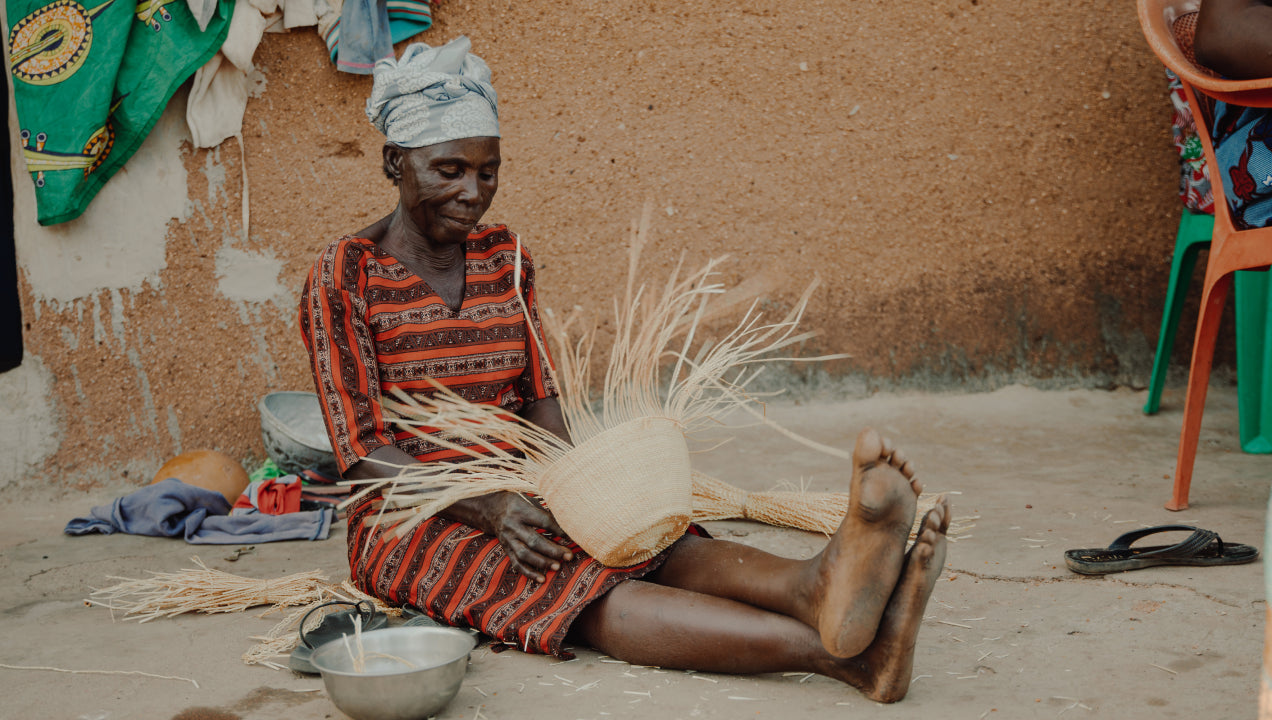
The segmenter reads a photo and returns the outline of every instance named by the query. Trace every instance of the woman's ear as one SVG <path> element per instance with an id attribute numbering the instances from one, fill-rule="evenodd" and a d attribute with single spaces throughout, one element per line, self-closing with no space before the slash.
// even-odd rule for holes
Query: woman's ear
<path id="1" fill-rule="evenodd" d="M 383 160 L 383 170 L 386 176 L 391 180 L 396 187 L 400 181 L 404 154 L 402 148 L 392 143 L 385 143 L 382 150 Z"/>

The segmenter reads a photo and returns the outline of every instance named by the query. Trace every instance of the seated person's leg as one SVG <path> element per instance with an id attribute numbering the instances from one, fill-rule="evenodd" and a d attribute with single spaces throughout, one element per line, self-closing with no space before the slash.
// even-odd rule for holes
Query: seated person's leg
<path id="1" fill-rule="evenodd" d="M 794 618 L 736 601 L 641 581 L 624 581 L 581 613 L 571 630 L 575 638 L 611 656 L 635 664 L 726 673 L 756 673 L 786 671 L 816 672 L 852 685 L 877 702 L 899 701 L 909 688 L 916 639 L 926 605 L 944 562 L 949 515 L 948 505 L 943 499 L 925 518 L 916 543 L 906 556 L 899 581 L 891 592 L 880 620 L 868 630 L 873 639 L 861 653 L 849 659 L 834 657 L 824 649 L 818 632 Z"/>
<path id="2" fill-rule="evenodd" d="M 921 486 L 914 479 L 914 465 L 871 429 L 860 433 L 854 451 L 849 511 L 823 551 L 806 562 L 787 559 L 736 543 L 688 536 L 673 546 L 665 564 L 648 578 L 652 582 L 741 602 L 789 616 L 817 630 L 827 652 L 840 657 L 854 657 L 868 645 L 899 576 Z"/>

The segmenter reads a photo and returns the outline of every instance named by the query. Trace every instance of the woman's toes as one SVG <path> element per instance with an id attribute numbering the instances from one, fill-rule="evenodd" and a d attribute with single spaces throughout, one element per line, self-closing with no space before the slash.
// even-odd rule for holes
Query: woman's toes
<path id="1" fill-rule="evenodd" d="M 912 479 L 917 471 L 917 467 L 913 461 L 906 461 L 900 468 L 900 472 L 908 479 Z"/>
<path id="2" fill-rule="evenodd" d="M 937 541 L 937 537 L 934 531 L 926 530 L 921 542 L 917 543 L 912 550 L 911 562 L 918 561 L 921 567 L 925 566 L 927 562 L 931 560 L 934 552 L 934 546 Z"/>
<path id="3" fill-rule="evenodd" d="M 952 516 L 950 509 L 949 501 L 947 496 L 942 495 L 937 506 L 942 509 L 941 521 L 939 525 L 939 532 L 942 534 L 947 534 Z"/>
<path id="4" fill-rule="evenodd" d="M 881 437 L 881 449 L 880 458 L 882 459 L 889 460 L 895 452 L 895 447 L 891 439 L 887 437 Z"/>
<path id="5" fill-rule="evenodd" d="M 878 462 L 884 453 L 884 444 L 877 432 L 870 428 L 866 428 L 861 431 L 857 437 L 853 452 L 854 462 L 858 467 Z"/>
<path id="6" fill-rule="evenodd" d="M 939 518 L 935 517 L 938 508 L 932 508 L 925 513 L 919 526 L 916 536 L 916 540 L 922 541 L 929 531 L 934 531 L 939 525 Z"/>
<path id="7" fill-rule="evenodd" d="M 934 508 L 934 514 L 932 520 L 932 528 L 934 532 L 943 535 L 948 527 L 950 514 L 948 506 L 937 504 Z"/>
<path id="8" fill-rule="evenodd" d="M 923 491 L 924 487 L 920 481 L 916 479 L 911 479 L 910 485 L 915 496 L 917 497 L 921 495 Z"/>

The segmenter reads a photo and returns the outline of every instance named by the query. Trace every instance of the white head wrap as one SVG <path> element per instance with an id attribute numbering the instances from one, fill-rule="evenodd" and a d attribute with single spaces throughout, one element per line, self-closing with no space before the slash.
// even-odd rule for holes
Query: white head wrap
<path id="1" fill-rule="evenodd" d="M 414 148 L 470 137 L 500 137 L 496 93 L 490 82 L 492 73 L 483 60 L 469 53 L 471 42 L 462 35 L 441 47 L 434 48 L 422 43 L 413 43 L 406 48 L 399 59 L 386 58 L 377 62 L 373 71 L 373 89 L 366 107 L 367 116 L 388 141 L 403 147 Z"/>

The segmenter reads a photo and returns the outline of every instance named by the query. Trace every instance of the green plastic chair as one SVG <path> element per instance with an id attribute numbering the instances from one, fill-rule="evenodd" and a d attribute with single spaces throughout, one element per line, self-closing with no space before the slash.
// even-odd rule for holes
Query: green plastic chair
<path id="1" fill-rule="evenodd" d="M 1259 454 L 1272 453 L 1272 340 L 1272 297 L 1268 271 L 1237 271 L 1234 286 L 1237 334 L 1236 338 L 1240 442 L 1244 452 Z"/>
<path id="2" fill-rule="evenodd" d="M 1271 298 L 1267 271 L 1240 271 L 1235 274 L 1236 335 L 1240 442 L 1244 452 L 1257 454 L 1272 453 L 1272 342 L 1267 341 L 1272 335 L 1272 314 L 1269 310 Z M 1199 252 L 1210 244 L 1214 222 L 1214 216 L 1184 209 L 1178 230 L 1162 321 L 1144 414 L 1157 412 L 1179 321 Z"/>
<path id="3" fill-rule="evenodd" d="M 1178 325 L 1199 252 L 1204 247 L 1208 248 L 1212 237 L 1214 221 L 1213 215 L 1198 213 L 1184 208 L 1178 228 L 1161 327 L 1151 377 L 1147 400 L 1142 412 L 1151 415 L 1157 412 Z"/>

